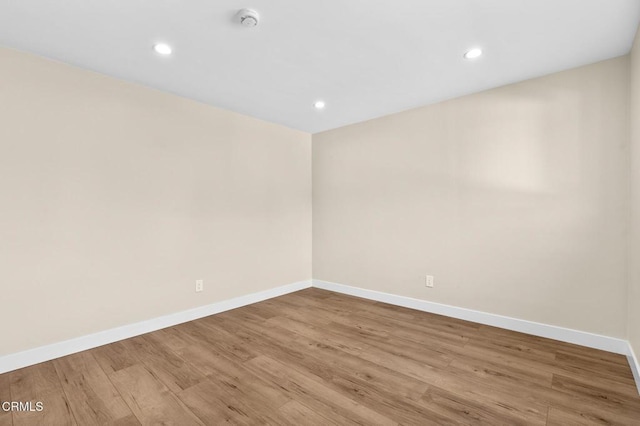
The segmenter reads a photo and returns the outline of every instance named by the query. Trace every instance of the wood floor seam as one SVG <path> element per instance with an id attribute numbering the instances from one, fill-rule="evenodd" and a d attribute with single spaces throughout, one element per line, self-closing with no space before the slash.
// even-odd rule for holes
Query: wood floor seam
<path id="1" fill-rule="evenodd" d="M 69 396 L 66 391 L 63 385 L 62 386 L 62 381 L 60 377 L 60 375 L 57 368 L 56 367 L 54 363 L 53 365 L 55 370 L 59 381 L 60 381 L 61 389 L 63 394 L 64 394 L 67 404 L 69 404 Z M 79 424 L 75 414 L 69 405 L 69 410 L 76 424 Z"/>
<path id="2" fill-rule="evenodd" d="M 129 405 L 119 389 L 115 385 L 112 381 L 107 371 L 105 371 L 103 366 L 99 363 L 94 354 L 92 354 L 98 365 L 103 372 L 110 384 L 111 384 L 118 394 L 120 396 L 131 412 L 131 416 L 132 415 L 137 419 L 138 423 L 138 424 L 142 424 L 140 419 L 138 418 L 137 417 Z"/>

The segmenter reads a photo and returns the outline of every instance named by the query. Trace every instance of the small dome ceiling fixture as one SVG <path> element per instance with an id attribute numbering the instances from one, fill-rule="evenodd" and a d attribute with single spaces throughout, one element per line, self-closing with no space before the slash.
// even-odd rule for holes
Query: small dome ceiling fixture
<path id="1" fill-rule="evenodd" d="M 321 110 L 325 108 L 326 104 L 325 102 L 321 100 L 316 100 L 318 101 L 314 102 L 314 108 L 318 110 Z"/>
<path id="2" fill-rule="evenodd" d="M 240 10 L 237 15 L 238 20 L 243 26 L 248 27 L 256 27 L 259 22 L 259 15 L 256 11 L 249 9 L 244 8 Z"/>
<path id="3" fill-rule="evenodd" d="M 153 46 L 155 52 L 161 55 L 167 56 L 171 54 L 172 52 L 172 47 L 165 43 L 158 43 Z"/>
<path id="4" fill-rule="evenodd" d="M 483 52 L 482 51 L 480 48 L 475 48 L 471 49 L 464 54 L 464 58 L 467 59 L 472 60 L 470 59 L 475 59 L 481 56 Z"/>

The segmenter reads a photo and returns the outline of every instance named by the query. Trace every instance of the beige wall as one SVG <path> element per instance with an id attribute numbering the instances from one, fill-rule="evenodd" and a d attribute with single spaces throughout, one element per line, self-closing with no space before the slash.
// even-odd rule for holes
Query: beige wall
<path id="1" fill-rule="evenodd" d="M 622 338 L 627 336 L 627 292 L 626 275 L 628 199 L 628 56 L 318 134 L 313 137 L 313 278 Z M 424 288 L 426 273 L 435 275 L 435 289 Z"/>
<path id="2" fill-rule="evenodd" d="M 2 304 L 0 318 L 5 327 L 0 344 L 0 356 L 7 354 L 311 278 L 311 135 L 299 132 L 12 50 L 0 49 L 0 288 Z M 327 132 L 313 136 L 313 274 L 315 278 L 623 338 L 629 336 L 637 354 L 640 347 L 640 261 L 635 261 L 640 245 L 640 167 L 632 167 L 631 287 L 626 286 L 626 243 L 628 211 L 628 56 Z M 639 42 L 632 53 L 632 163 L 640 164 L 640 72 Z M 424 274 L 435 274 L 436 288 L 424 288 Z M 205 293 L 194 293 L 194 280 L 205 279 Z"/>
<path id="3" fill-rule="evenodd" d="M 0 355 L 14 352 L 311 278 L 311 136 L 299 132 L 12 50 L 0 49 L 0 323 L 2 327 Z M 195 279 L 205 279 L 205 292 L 194 293 Z"/>
<path id="4" fill-rule="evenodd" d="M 640 30 L 636 36 L 631 55 L 631 94 L 630 98 L 631 110 L 630 114 L 631 138 L 631 222 L 630 243 L 629 306 L 629 320 L 628 337 L 636 356 L 640 356 Z"/>

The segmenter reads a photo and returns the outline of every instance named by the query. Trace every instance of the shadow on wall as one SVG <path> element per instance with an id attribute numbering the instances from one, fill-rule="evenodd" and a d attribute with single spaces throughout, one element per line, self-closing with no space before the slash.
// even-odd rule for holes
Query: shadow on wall
<path id="1" fill-rule="evenodd" d="M 478 108 L 474 106 L 463 112 L 463 120 L 466 124 L 460 131 L 470 130 L 456 140 L 464 142 L 464 146 L 457 150 L 460 154 L 458 168 L 462 185 L 468 185 L 478 188 L 512 190 L 516 192 L 556 194 L 561 192 L 574 190 L 580 184 L 584 171 L 582 164 L 584 152 L 581 145 L 586 141 L 579 125 L 567 127 L 566 123 L 578 123 L 582 99 L 579 91 L 559 90 L 549 94 L 534 96 L 524 96 L 504 95 L 510 98 L 492 107 Z M 500 127 L 500 131 L 496 131 L 496 122 Z M 549 99 L 550 95 L 559 99 Z"/>

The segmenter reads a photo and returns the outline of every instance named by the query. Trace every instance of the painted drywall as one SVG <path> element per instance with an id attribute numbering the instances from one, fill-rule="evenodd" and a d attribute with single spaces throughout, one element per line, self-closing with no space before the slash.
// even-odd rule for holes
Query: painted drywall
<path id="1" fill-rule="evenodd" d="M 636 36 L 630 56 L 630 79 L 631 83 L 630 94 L 631 164 L 631 193 L 630 234 L 629 281 L 628 308 L 629 312 L 628 337 L 636 356 L 640 356 L 640 30 Z"/>
<path id="2" fill-rule="evenodd" d="M 314 135 L 313 143 L 313 277 L 318 279 L 615 337 L 626 338 L 628 179 L 628 56 L 556 74 Z M 435 275 L 435 288 L 425 288 L 425 274 Z"/>
<path id="3" fill-rule="evenodd" d="M 0 321 L 3 325 L 0 356 L 304 280 L 311 279 L 311 135 L 9 49 L 0 49 Z M 204 279 L 204 293 L 195 293 L 195 279 Z M 160 60 L 157 67 L 169 66 Z"/>

